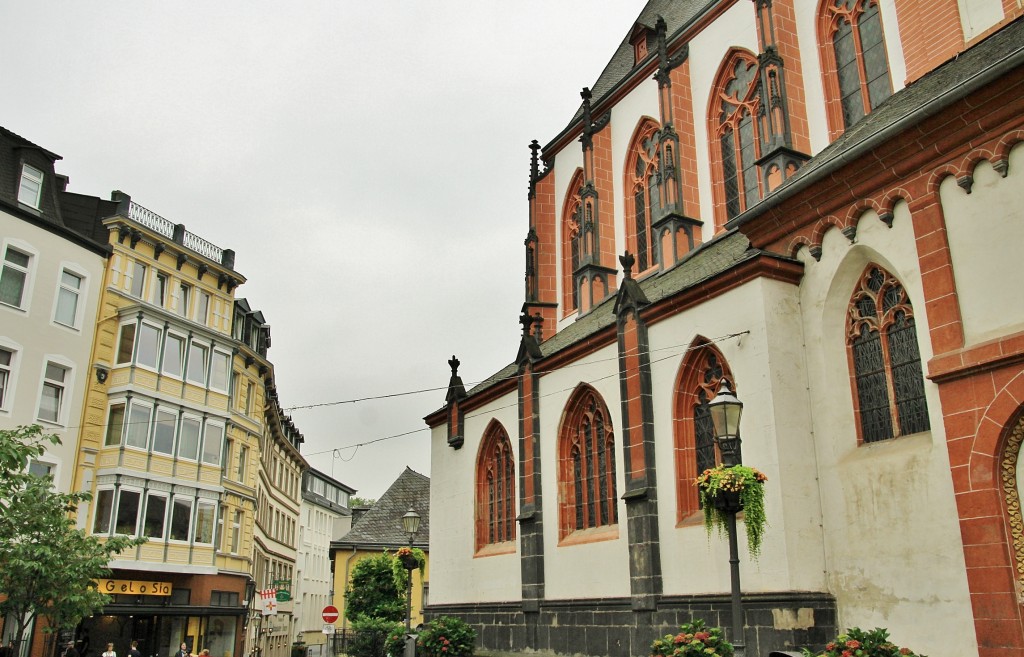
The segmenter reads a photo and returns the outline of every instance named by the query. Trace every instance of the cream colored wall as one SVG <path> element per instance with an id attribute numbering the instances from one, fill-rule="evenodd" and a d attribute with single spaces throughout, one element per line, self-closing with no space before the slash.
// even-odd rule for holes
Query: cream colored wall
<path id="1" fill-rule="evenodd" d="M 0 212 L 0 259 L 9 245 L 31 254 L 30 271 L 24 293 L 23 310 L 0 304 L 0 345 L 16 351 L 12 378 L 8 383 L 5 410 L 0 410 L 0 427 L 5 429 L 37 423 L 43 425 L 44 433 L 57 435 L 63 444 L 49 447 L 39 460 L 54 466 L 55 485 L 59 491 L 71 490 L 86 388 L 94 375 L 90 359 L 99 295 L 102 286 L 106 258 L 58 235 L 39 228 L 22 219 Z M 38 421 L 37 414 L 47 360 L 70 367 L 59 423 Z M 75 328 L 66 327 L 53 321 L 60 278 L 64 268 L 83 276 Z"/>
<path id="2" fill-rule="evenodd" d="M 475 557 L 475 473 L 481 438 L 493 418 L 501 423 L 510 438 L 514 454 L 518 454 L 518 438 L 519 434 L 517 394 L 514 392 L 467 414 L 465 420 L 465 443 L 458 451 L 447 445 L 446 424 L 432 430 L 431 469 L 431 504 L 430 543 L 436 578 L 431 581 L 430 600 L 431 604 L 516 600 L 521 596 L 520 554 L 518 548 L 519 527 L 516 522 L 517 549 L 514 553 Z M 519 511 L 519 462 L 516 458 L 516 510 Z"/>
<path id="3" fill-rule="evenodd" d="M 970 194 L 957 185 L 954 176 L 947 176 L 940 186 L 940 198 L 945 218 L 966 343 L 969 347 L 993 338 L 1024 330 L 1024 289 L 1018 284 L 1024 275 L 1024 265 L 1019 253 L 1024 240 L 1024 222 L 1020 221 L 1020 191 L 1024 184 L 1024 144 L 1019 144 L 1010 153 L 1007 177 L 1003 178 L 988 161 L 982 161 L 973 169 L 974 184 Z"/>
<path id="4" fill-rule="evenodd" d="M 798 257 L 806 264 L 800 299 L 806 340 L 814 439 L 823 510 L 828 588 L 837 598 L 840 626 L 899 628 L 893 639 L 927 655 L 976 655 L 977 649 L 972 632 L 935 634 L 935 627 L 971 627 L 972 615 L 937 388 L 925 379 L 931 431 L 858 447 L 845 336 L 846 309 L 859 277 L 869 262 L 880 264 L 901 280 L 914 307 L 922 363 L 932 357 L 911 219 L 906 204 L 899 203 L 891 230 L 869 210 L 859 220 L 855 245 L 834 229 L 825 234 L 819 263 L 803 248 Z"/>
<path id="5" fill-rule="evenodd" d="M 808 440 L 809 410 L 800 340 L 799 312 L 794 286 L 768 280 L 749 283 L 650 328 L 658 474 L 658 490 L 662 562 L 666 594 L 718 593 L 729 588 L 728 548 L 724 537 L 706 535 L 700 514 L 677 526 L 676 485 L 692 485 L 692 481 L 679 482 L 675 469 L 673 428 L 674 388 L 688 348 L 699 335 L 713 342 L 731 368 L 738 396 L 744 402 L 742 462 L 763 471 L 769 478 L 766 488 L 766 509 L 769 524 L 760 560 L 752 561 L 743 549 L 740 561 L 744 591 L 820 590 L 824 587 L 819 507 L 814 479 L 805 475 L 813 466 Z M 741 545 L 745 545 L 745 528 L 741 521 Z"/>
<path id="6" fill-rule="evenodd" d="M 544 540 L 545 562 L 545 594 L 547 598 L 587 598 L 629 595 L 629 583 L 625 504 L 619 499 L 625 490 L 623 468 L 622 431 L 616 347 L 614 343 L 564 368 L 545 375 L 540 379 L 540 422 L 543 500 L 545 531 Z M 601 396 L 608 409 L 615 435 L 615 453 L 618 515 L 618 538 L 597 542 L 559 546 L 558 529 L 558 435 L 562 414 L 570 397 L 581 382 L 589 383 Z M 594 577 L 594 564 L 600 564 L 601 577 Z"/>

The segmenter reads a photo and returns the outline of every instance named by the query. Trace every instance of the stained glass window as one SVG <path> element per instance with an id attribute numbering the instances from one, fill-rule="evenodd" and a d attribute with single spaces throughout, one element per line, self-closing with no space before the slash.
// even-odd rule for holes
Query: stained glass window
<path id="1" fill-rule="evenodd" d="M 607 409 L 597 393 L 590 389 L 584 389 L 570 404 L 562 430 L 560 503 L 562 510 L 562 536 L 574 531 L 617 524 L 617 492 L 614 437 Z"/>
<path id="2" fill-rule="evenodd" d="M 500 424 L 495 423 L 486 431 L 481 448 L 478 465 L 477 522 L 477 550 L 487 545 L 515 540 L 515 492 L 514 481 L 515 475 L 513 450 L 507 434 Z"/>
<path id="3" fill-rule="evenodd" d="M 858 415 L 861 438 L 864 442 L 873 442 L 928 430 L 930 425 L 924 391 L 923 375 L 911 304 L 904 288 L 892 275 L 872 264 L 865 271 L 851 301 L 847 334 L 853 362 Z"/>
<path id="4" fill-rule="evenodd" d="M 717 394 L 723 379 L 730 375 L 719 352 L 707 343 L 692 348 L 682 368 L 676 390 L 675 431 L 677 491 L 677 519 L 681 521 L 700 509 L 699 502 L 693 482 L 700 473 L 718 464 L 718 454 L 714 438 L 714 428 L 710 413 L 709 403 Z"/>
<path id="5" fill-rule="evenodd" d="M 831 39 L 835 63 L 844 126 L 848 128 L 862 118 L 892 94 L 879 9 L 876 0 L 834 0 L 826 9 L 825 19 L 831 27 L 827 38 Z"/>
<path id="6" fill-rule="evenodd" d="M 755 163 L 760 155 L 759 137 L 757 127 L 753 117 L 757 114 L 760 103 L 757 81 L 757 62 L 747 54 L 735 53 L 727 69 L 731 72 L 715 92 L 720 111 L 714 131 L 717 135 L 721 156 L 725 206 L 727 218 L 732 218 L 749 208 L 760 199 L 761 191 L 758 169 Z"/>
<path id="7" fill-rule="evenodd" d="M 577 170 L 570 182 L 563 207 L 562 250 L 562 270 L 563 304 L 566 312 L 571 312 L 579 307 L 579 291 L 576 286 L 574 272 L 580 267 L 582 252 L 582 231 L 584 220 L 584 212 L 581 194 L 583 183 L 582 170 Z"/>
<path id="8" fill-rule="evenodd" d="M 629 247 L 635 251 L 638 272 L 643 272 L 658 262 L 656 239 L 652 228 L 652 224 L 661 205 L 660 192 L 658 180 L 658 156 L 657 125 L 648 121 L 639 131 L 630 149 L 630 156 L 633 161 L 632 166 L 627 166 L 626 187 L 632 190 L 633 202 L 632 240 Z"/>

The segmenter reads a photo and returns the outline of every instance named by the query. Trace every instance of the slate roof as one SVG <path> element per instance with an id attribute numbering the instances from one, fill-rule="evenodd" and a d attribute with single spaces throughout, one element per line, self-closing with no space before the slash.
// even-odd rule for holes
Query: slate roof
<path id="1" fill-rule="evenodd" d="M 709 8 L 721 1 L 719 0 L 651 0 L 642 10 L 625 35 L 603 71 L 591 88 L 594 104 L 599 103 L 602 97 L 610 91 L 634 69 L 634 52 L 630 40 L 633 26 L 638 23 L 653 30 L 658 16 L 662 16 L 666 22 L 667 38 L 671 41 L 672 35 L 681 28 L 685 27 Z M 649 54 L 641 64 L 656 56 L 656 49 L 649 47 Z M 582 115 L 582 104 L 570 123 L 575 123 Z"/>
<path id="2" fill-rule="evenodd" d="M 404 531 L 401 519 L 410 508 L 414 508 L 421 518 L 419 528 L 414 541 L 415 546 L 425 550 L 429 548 L 429 536 L 430 478 L 407 467 L 404 471 L 381 497 L 353 526 L 350 531 L 336 541 L 332 541 L 332 548 L 357 548 L 368 549 L 390 547 L 396 548 L 408 544 L 408 536 Z"/>
<path id="3" fill-rule="evenodd" d="M 788 261 L 792 259 L 752 248 L 746 236 L 735 230 L 723 234 L 699 246 L 674 267 L 658 275 L 649 276 L 637 282 L 651 304 L 699 285 L 713 277 L 746 261 L 764 255 Z M 564 328 L 540 345 L 543 358 L 549 357 L 581 341 L 615 323 L 616 319 L 613 311 L 616 297 L 614 293 L 585 315 Z M 513 362 L 469 390 L 469 398 L 507 379 L 517 376 L 517 365 Z"/>

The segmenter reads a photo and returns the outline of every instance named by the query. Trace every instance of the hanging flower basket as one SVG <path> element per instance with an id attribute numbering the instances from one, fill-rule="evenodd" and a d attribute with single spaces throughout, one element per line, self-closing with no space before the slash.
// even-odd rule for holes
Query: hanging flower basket
<path id="1" fill-rule="evenodd" d="M 766 475 L 755 468 L 741 465 L 729 466 L 718 466 L 706 470 L 695 480 L 704 514 L 705 526 L 709 534 L 716 527 L 720 533 L 725 531 L 727 517 L 742 510 L 746 527 L 748 550 L 752 558 L 757 559 L 760 553 L 764 530 L 767 524 L 764 507 L 764 483 L 767 479 Z"/>
<path id="2" fill-rule="evenodd" d="M 426 561 L 426 556 L 422 549 L 416 548 L 411 548 L 403 546 L 396 551 L 395 555 L 395 559 L 392 563 L 392 572 L 395 583 L 399 590 L 404 590 L 408 586 L 410 574 L 412 570 L 419 569 L 421 578 L 424 576 Z"/>

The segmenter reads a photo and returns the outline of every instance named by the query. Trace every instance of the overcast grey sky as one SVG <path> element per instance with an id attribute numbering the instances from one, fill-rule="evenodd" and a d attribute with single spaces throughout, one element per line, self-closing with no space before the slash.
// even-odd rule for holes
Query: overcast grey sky
<path id="1" fill-rule="evenodd" d="M 483 379 L 512 360 L 518 347 L 530 140 L 546 143 L 568 123 L 579 104 L 579 89 L 592 85 L 645 3 L 641 0 L 522 0 L 499 3 L 479 0 L 170 2 L 69 0 L 0 3 L 0 125 L 64 157 L 57 170 L 70 177 L 70 191 L 104 197 L 117 188 L 130 194 L 134 201 L 236 254 L 236 269 L 249 281 L 236 290 L 272 324 L 271 360 L 284 407 L 328 404 L 290 412 L 306 439 L 303 451 L 311 465 L 376 499 L 407 466 L 429 475 L 429 436 L 421 417 L 443 405 L 444 391 L 353 403 L 333 403 L 447 385 L 449 356 L 457 354 L 466 385 Z"/>

